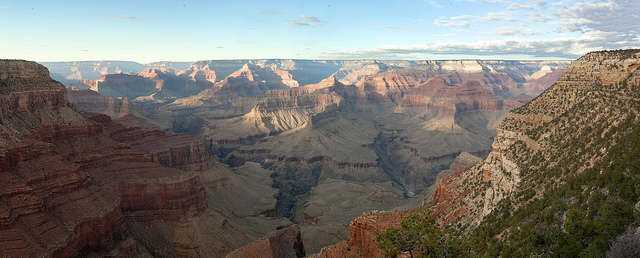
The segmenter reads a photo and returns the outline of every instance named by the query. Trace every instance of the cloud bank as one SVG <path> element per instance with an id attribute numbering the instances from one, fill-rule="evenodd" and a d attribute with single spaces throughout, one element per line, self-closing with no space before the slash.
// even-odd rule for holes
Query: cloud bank
<path id="1" fill-rule="evenodd" d="M 433 21 L 434 25 L 451 29 L 460 33 L 473 29 L 474 24 L 481 23 L 499 22 L 509 24 L 509 26 L 496 28 L 495 37 L 517 37 L 518 39 L 495 40 L 470 43 L 428 43 L 418 46 L 403 46 L 383 47 L 375 49 L 328 52 L 325 55 L 348 59 L 375 58 L 401 59 L 439 55 L 488 56 L 521 56 L 545 59 L 573 59 L 590 51 L 606 49 L 633 48 L 640 48 L 640 0 L 576 1 L 557 1 L 533 0 L 518 1 L 508 0 L 459 0 L 457 1 L 480 2 L 503 6 L 504 11 L 488 13 L 484 15 L 462 15 L 438 18 Z M 558 35 L 552 39 L 531 39 L 536 33 L 526 28 L 530 23 L 553 23 L 552 32 Z"/>

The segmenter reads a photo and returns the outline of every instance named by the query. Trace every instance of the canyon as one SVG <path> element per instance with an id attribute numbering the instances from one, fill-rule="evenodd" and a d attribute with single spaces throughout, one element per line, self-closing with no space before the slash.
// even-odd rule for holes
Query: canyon
<path id="1" fill-rule="evenodd" d="M 367 211 L 414 207 L 431 193 L 437 174 L 448 167 L 461 152 L 486 155 L 495 134 L 495 128 L 506 112 L 535 97 L 560 76 L 568 63 L 557 61 L 524 62 L 516 61 L 323 61 L 301 60 L 238 60 L 234 61 L 201 61 L 181 70 L 177 68 L 144 68 L 132 75 L 104 75 L 88 85 L 89 89 L 115 99 L 102 110 L 86 110 L 110 115 L 114 113 L 111 107 L 126 104 L 128 113 L 165 130 L 189 134 L 205 142 L 209 151 L 230 168 L 240 170 L 246 164 L 256 164 L 272 173 L 276 204 L 273 208 L 273 215 L 300 225 L 307 252 L 312 253 L 347 236 L 344 226 L 353 218 Z M 209 85 L 199 92 L 188 96 L 175 94 L 157 98 L 163 91 L 156 79 L 159 70 L 183 82 L 174 84 L 184 89 L 190 85 Z M 114 91 L 108 88 L 121 87 L 128 90 Z M 83 91 L 70 90 L 70 97 Z M 104 92 L 91 84 L 103 85 Z"/>
<path id="2" fill-rule="evenodd" d="M 250 241 L 289 223 L 278 219 L 248 218 L 273 206 L 275 202 L 268 194 L 261 198 L 234 199 L 221 197 L 241 190 L 246 195 L 253 191 L 270 191 L 268 174 L 259 168 L 247 168 L 253 172 L 243 177 L 223 168 L 212 159 L 205 143 L 188 135 L 178 135 L 165 132 L 127 115 L 116 118 L 101 114 L 80 112 L 67 101 L 67 93 L 63 85 L 50 79 L 47 69 L 35 63 L 22 61 L 2 60 L 0 64 L 0 83 L 2 90 L 2 153 L 0 161 L 2 222 L 0 244 L 3 257 L 136 256 L 178 256 L 193 257 L 203 252 L 213 256 L 224 255 L 243 242 Z M 257 185 L 247 185 L 242 180 L 259 177 L 263 174 Z M 249 228 L 240 232 L 223 228 Z M 241 219 L 228 222 L 229 217 Z M 211 234 L 219 230 L 226 234 Z M 93 100 L 106 101 L 94 96 Z"/>
<path id="3" fill-rule="evenodd" d="M 640 0 L 457 0 L 373 1 L 139 1 L 0 1 L 0 20 L 3 30 L 0 46 L 0 258 L 208 258 L 559 257 L 640 258 Z"/>
<path id="4" fill-rule="evenodd" d="M 384 257 L 388 251 L 419 255 L 427 249 L 382 249 L 378 238 L 385 230 L 407 228 L 401 225 L 409 214 L 430 213 L 438 227 L 450 230 L 440 241 L 442 250 L 470 257 L 497 256 L 527 256 L 533 253 L 542 255 L 571 257 L 582 256 L 632 257 L 638 242 L 633 232 L 637 232 L 638 196 L 629 186 L 637 184 L 636 159 L 632 158 L 638 151 L 638 127 L 639 111 L 637 91 L 640 84 L 640 50 L 624 50 L 592 52 L 575 61 L 552 87 L 526 104 L 509 112 L 496 129 L 497 134 L 488 155 L 483 159 L 466 153 L 459 156 L 449 170 L 440 173 L 433 193 L 420 208 L 410 211 L 367 214 L 353 220 L 349 227 L 350 234 L 347 240 L 323 249 L 316 257 Z M 445 246 L 445 241 L 455 241 L 456 246 Z M 589 231 L 596 223 L 600 228 Z"/>
<path id="5" fill-rule="evenodd" d="M 460 174 L 459 169 L 490 155 L 491 145 L 507 112 L 535 98 L 563 74 L 569 62 L 560 61 L 398 61 L 242 60 L 141 64 L 115 61 L 101 62 L 44 63 L 48 68 L 26 61 L 2 60 L 0 70 L 2 100 L 2 182 L 3 232 L 0 244 L 4 256 L 104 256 L 257 257 L 270 252 L 273 257 L 296 257 L 318 253 L 322 247 L 346 240 L 342 247 L 355 244 L 373 246 L 375 234 L 368 232 L 396 226 L 401 215 L 380 215 L 374 210 L 405 210 L 417 207 L 433 193 L 441 199 L 453 198 L 440 186 L 434 186 L 439 175 Z M 371 214 L 353 221 L 349 231 L 344 227 L 363 213 Z M 375 225 L 379 219 L 390 221 Z M 359 236 L 367 240 L 351 240 Z"/>

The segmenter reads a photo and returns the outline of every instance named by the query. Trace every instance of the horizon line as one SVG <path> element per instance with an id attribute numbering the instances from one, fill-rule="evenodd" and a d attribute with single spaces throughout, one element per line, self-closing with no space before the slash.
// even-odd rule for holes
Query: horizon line
<path id="1" fill-rule="evenodd" d="M 135 63 L 143 65 L 148 65 L 156 63 L 187 63 L 194 64 L 200 62 L 223 61 L 249 61 L 272 60 L 276 60 L 281 61 L 285 60 L 298 61 L 381 61 L 385 62 L 402 61 L 538 61 L 542 62 L 547 61 L 574 61 L 579 58 L 569 59 L 560 59 L 562 58 L 554 59 L 493 59 L 471 58 L 449 59 L 378 59 L 372 58 L 350 59 L 322 59 L 300 58 L 240 58 L 236 59 L 206 59 L 194 61 L 166 61 L 168 60 L 161 61 L 143 62 L 128 60 L 106 59 L 81 60 L 69 61 L 41 61 L 22 59 L 12 59 L 17 60 L 31 61 L 39 63 L 53 63 L 98 62 L 126 62 Z M 5 60 L 11 60 L 10 58 Z"/>

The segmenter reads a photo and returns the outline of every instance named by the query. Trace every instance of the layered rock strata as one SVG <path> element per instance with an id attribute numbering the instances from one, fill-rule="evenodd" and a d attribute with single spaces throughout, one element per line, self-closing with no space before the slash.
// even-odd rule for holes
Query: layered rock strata
<path id="1" fill-rule="evenodd" d="M 289 258 L 304 257 L 305 253 L 300 232 L 300 227 L 294 225 L 278 230 L 272 233 L 263 239 L 257 240 L 230 253 L 225 256 L 228 258 Z"/>
<path id="2" fill-rule="evenodd" d="M 31 257 L 36 256 L 67 257 L 81 255 L 92 250 L 111 249 L 125 230 L 125 224 L 129 221 L 176 220 L 201 214 L 207 207 L 205 192 L 198 175 L 161 166 L 147 159 L 144 152 L 137 151 L 126 144 L 113 139 L 107 132 L 111 121 L 107 116 L 86 118 L 73 110 L 65 99 L 64 87 L 49 78 L 48 71 L 42 66 L 31 62 L 7 60 L 0 60 L 0 78 L 2 110 L 0 153 L 0 212 L 0 257 Z"/>
<path id="3" fill-rule="evenodd" d="M 511 112 L 499 126 L 497 135 L 492 147 L 492 151 L 484 161 L 449 181 L 449 188 L 458 189 L 455 199 L 464 200 L 465 205 L 445 205 L 449 208 L 438 209 L 441 221 L 452 224 L 476 226 L 497 207 L 498 203 L 523 191 L 532 190 L 528 186 L 542 179 L 536 176 L 544 171 L 554 171 L 563 166 L 557 176 L 561 177 L 572 171 L 581 171 L 596 164 L 606 153 L 593 150 L 604 148 L 610 143 L 620 139 L 613 137 L 606 141 L 598 141 L 599 147 L 593 145 L 586 149 L 578 151 L 580 155 L 569 163 L 562 160 L 568 156 L 564 151 L 580 145 L 573 145 L 576 138 L 591 135 L 585 139 L 598 139 L 608 132 L 617 130 L 621 120 L 638 118 L 637 100 L 629 96 L 637 86 L 637 72 L 640 61 L 639 51 L 628 51 L 595 52 L 582 57 L 571 66 L 569 70 L 551 89 L 524 106 Z M 433 204 L 437 207 L 443 204 L 442 200 L 435 199 Z M 596 113 L 596 110 L 606 110 L 606 114 Z M 579 126 L 584 123 L 594 126 Z M 534 191 L 544 191 L 543 187 Z M 566 164 L 574 164 L 571 168 Z"/>

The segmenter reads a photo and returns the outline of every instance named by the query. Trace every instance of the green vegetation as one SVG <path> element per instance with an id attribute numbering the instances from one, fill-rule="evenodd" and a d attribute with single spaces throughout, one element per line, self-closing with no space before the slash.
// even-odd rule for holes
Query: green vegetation
<path id="1" fill-rule="evenodd" d="M 426 210 L 421 210 L 410 215 L 402 221 L 400 229 L 391 229 L 384 232 L 378 236 L 377 241 L 387 257 L 394 257 L 399 254 L 407 252 L 413 257 L 455 257 L 461 255 L 460 249 L 456 248 L 459 244 L 453 234 L 440 229 L 437 225 L 435 221 Z"/>
<path id="2" fill-rule="evenodd" d="M 379 244 L 389 257 L 402 251 L 410 251 L 414 257 L 529 257 L 533 256 L 550 257 L 605 257 L 614 239 L 624 233 L 628 228 L 640 226 L 640 129 L 630 118 L 619 127 L 624 135 L 623 140 L 608 150 L 607 155 L 597 166 L 585 170 L 580 173 L 570 173 L 556 169 L 545 171 L 530 171 L 537 179 L 546 178 L 545 180 L 534 180 L 538 186 L 545 186 L 540 196 L 531 188 L 510 199 L 503 200 L 495 210 L 483 222 L 480 226 L 464 234 L 445 233 L 422 211 L 417 213 L 403 221 L 401 229 L 387 231 L 380 235 Z M 585 150 L 577 147 L 576 153 Z M 583 163 L 575 159 L 573 163 Z M 570 156 L 564 161 L 571 161 Z"/>

